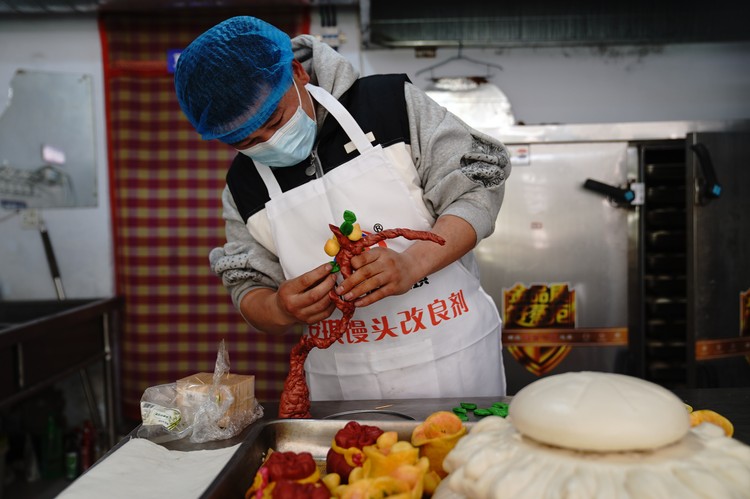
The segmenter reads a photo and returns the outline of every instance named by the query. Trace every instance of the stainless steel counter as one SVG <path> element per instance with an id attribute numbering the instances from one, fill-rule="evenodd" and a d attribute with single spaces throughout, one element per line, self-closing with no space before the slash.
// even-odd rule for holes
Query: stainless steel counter
<path id="1" fill-rule="evenodd" d="M 329 426 L 337 420 L 343 424 L 348 420 L 383 421 L 383 425 L 401 428 L 422 420 L 436 411 L 449 410 L 463 402 L 474 402 L 480 407 L 488 407 L 495 402 L 510 402 L 511 398 L 468 398 L 459 398 L 408 400 L 346 401 L 313 402 L 311 409 L 313 420 L 281 420 L 277 418 L 278 402 L 263 402 L 265 416 L 248 427 L 236 437 L 222 441 L 193 444 L 186 439 L 164 443 L 164 447 L 176 450 L 216 449 L 240 444 L 240 448 L 201 497 L 208 498 L 242 497 L 252 479 L 252 472 L 262 459 L 259 449 L 265 449 L 263 439 L 282 439 L 283 426 L 291 421 L 305 423 L 325 420 L 314 425 L 319 426 Z M 680 390 L 675 392 L 683 401 L 696 409 L 711 409 L 727 417 L 734 425 L 736 439 L 750 445 L 750 388 Z M 106 455 L 102 459 L 114 452 L 129 439 L 137 436 L 137 428 Z M 469 423 L 479 420 L 470 414 Z"/>
<path id="2" fill-rule="evenodd" d="M 467 398 L 451 399 L 348 401 L 316 402 L 312 404 L 311 413 L 314 419 L 319 421 L 315 427 L 330 423 L 332 418 L 342 423 L 349 420 L 381 420 L 383 427 L 388 427 L 392 430 L 400 430 L 410 422 L 420 421 L 438 410 L 449 410 L 463 402 L 474 402 L 480 407 L 487 407 L 498 401 L 510 402 L 511 398 Z M 240 497 L 249 484 L 248 470 L 255 470 L 262 459 L 261 450 L 266 450 L 267 443 L 294 437 L 283 433 L 296 430 L 285 428 L 274 416 L 278 410 L 278 403 L 264 403 L 266 416 L 247 433 L 237 453 L 203 495 L 204 498 Z M 745 443 L 750 443 L 750 387 L 737 389 L 687 390 L 676 394 L 686 403 L 697 409 L 711 409 L 727 417 L 735 425 L 735 437 Z M 298 432 L 299 437 L 308 438 L 308 433 L 315 433 L 310 426 L 307 431 Z M 469 415 L 469 423 L 479 420 L 475 416 Z"/>

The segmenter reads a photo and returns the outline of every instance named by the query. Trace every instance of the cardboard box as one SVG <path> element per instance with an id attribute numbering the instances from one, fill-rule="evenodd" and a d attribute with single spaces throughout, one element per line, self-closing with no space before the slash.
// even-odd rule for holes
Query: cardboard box
<path id="1" fill-rule="evenodd" d="M 241 375 L 229 373 L 222 376 L 220 380 L 219 388 L 216 393 L 218 406 L 222 404 L 222 397 L 231 396 L 234 400 L 229 406 L 225 415 L 218 422 L 219 427 L 226 428 L 234 421 L 239 423 L 246 419 L 248 414 L 252 414 L 256 406 L 254 394 L 254 375 Z M 206 401 L 213 383 L 213 373 L 196 373 L 176 381 L 176 389 L 177 395 L 176 402 L 178 407 L 182 409 L 187 408 L 194 412 Z"/>

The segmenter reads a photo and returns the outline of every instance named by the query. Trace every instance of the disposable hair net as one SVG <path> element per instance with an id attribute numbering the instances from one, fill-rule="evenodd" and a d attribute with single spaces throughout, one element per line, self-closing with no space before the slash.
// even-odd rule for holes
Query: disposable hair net
<path id="1" fill-rule="evenodd" d="M 264 124 L 276 108 L 281 98 L 292 84 L 292 65 L 293 55 L 289 36 L 275 27 L 259 19 L 248 16 L 239 16 L 228 19 L 206 31 L 193 41 L 179 56 L 174 75 L 177 99 L 185 115 L 204 140 L 216 139 L 229 144 L 240 141 Z"/>

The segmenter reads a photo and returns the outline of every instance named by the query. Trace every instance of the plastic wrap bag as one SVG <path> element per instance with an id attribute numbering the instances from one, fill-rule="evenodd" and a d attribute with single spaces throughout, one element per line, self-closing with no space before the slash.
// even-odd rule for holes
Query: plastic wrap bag
<path id="1" fill-rule="evenodd" d="M 142 424 L 137 433 L 139 437 L 158 442 L 162 442 L 189 437 L 190 441 L 196 443 L 226 439 L 237 435 L 247 426 L 263 416 L 263 409 L 254 396 L 254 378 L 250 376 L 233 375 L 229 373 L 229 357 L 222 339 L 213 373 L 198 373 L 172 383 L 154 386 L 146 389 L 141 399 Z"/>

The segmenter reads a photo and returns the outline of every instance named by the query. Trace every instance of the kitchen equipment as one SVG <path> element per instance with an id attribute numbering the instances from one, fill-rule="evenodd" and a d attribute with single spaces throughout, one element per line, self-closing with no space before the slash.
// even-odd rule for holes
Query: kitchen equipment
<path id="1" fill-rule="evenodd" d="M 476 252 L 484 286 L 503 314 L 505 363 L 509 395 L 541 376 L 568 371 L 589 370 L 631 373 L 671 388 L 749 386 L 750 382 L 750 202 L 750 173 L 746 166 L 750 157 L 750 121 L 730 122 L 672 122 L 529 126 L 481 130 L 500 138 L 509 147 L 513 167 L 494 233 L 478 245 Z"/>
<path id="2" fill-rule="evenodd" d="M 627 184 L 630 169 L 627 142 L 612 140 L 593 143 L 565 141 L 543 143 L 541 136 L 531 143 L 512 143 L 501 135 L 511 150 L 512 171 L 506 186 L 505 198 L 493 234 L 480 243 L 476 251 L 484 287 L 495 301 L 503 316 L 503 337 L 508 393 L 513 394 L 540 376 L 574 370 L 626 372 L 628 329 L 627 288 L 628 276 L 628 242 L 630 210 L 620 208 L 605 196 L 583 189 L 585 179 L 599 179 L 591 182 L 617 186 Z M 547 140 L 553 140 L 553 129 L 541 129 Z"/>
<path id="3" fill-rule="evenodd" d="M 688 355 L 694 359 L 694 366 L 688 370 L 688 384 L 692 386 L 750 386 L 750 167 L 750 132 L 719 133 L 692 133 L 686 139 L 686 209 L 687 213 L 686 250 L 687 273 L 686 314 L 687 336 L 689 346 Z"/>

